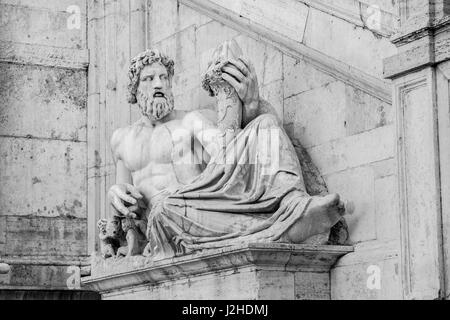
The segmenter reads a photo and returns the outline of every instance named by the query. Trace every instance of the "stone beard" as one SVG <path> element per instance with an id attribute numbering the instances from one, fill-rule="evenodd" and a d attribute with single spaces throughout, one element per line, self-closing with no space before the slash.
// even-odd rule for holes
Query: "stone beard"
<path id="1" fill-rule="evenodd" d="M 156 120 L 160 120 L 172 112 L 174 108 L 174 99 L 173 94 L 170 89 L 167 93 L 156 92 L 153 96 L 144 91 L 143 91 L 138 88 L 136 95 L 137 102 L 142 113 L 142 114 L 150 119 Z"/>

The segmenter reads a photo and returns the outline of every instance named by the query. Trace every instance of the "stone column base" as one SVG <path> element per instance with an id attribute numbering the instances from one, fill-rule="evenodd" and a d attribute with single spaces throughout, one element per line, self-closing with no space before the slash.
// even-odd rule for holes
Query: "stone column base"
<path id="1" fill-rule="evenodd" d="M 212 299 L 330 299 L 330 289 L 329 270 L 339 257 L 354 250 L 352 246 L 325 246 L 278 244 L 265 244 L 257 243 L 223 248 L 159 261 L 152 263 L 140 256 L 128 258 L 102 260 L 96 256 L 92 264 L 91 276 L 82 278 L 82 288 L 99 292 L 103 299 L 145 299 L 149 300 L 166 299 L 181 299 L 185 300 Z"/>

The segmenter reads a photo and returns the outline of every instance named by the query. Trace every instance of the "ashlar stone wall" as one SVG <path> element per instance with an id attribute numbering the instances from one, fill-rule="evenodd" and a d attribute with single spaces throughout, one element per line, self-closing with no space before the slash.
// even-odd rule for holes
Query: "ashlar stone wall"
<path id="1" fill-rule="evenodd" d="M 67 279 L 77 271 L 67 273 L 68 265 L 80 266 L 85 260 L 87 253 L 86 171 L 87 167 L 87 69 L 86 0 L 43 1 L 17 0 L 0 0 L 0 261 L 11 264 L 11 273 L 0 276 L 0 288 L 67 288 Z"/>
<path id="2" fill-rule="evenodd" d="M 95 249 L 96 221 L 108 211 L 106 194 L 114 179 L 114 166 L 110 155 L 109 140 L 114 129 L 132 122 L 140 115 L 136 106 L 131 106 L 125 101 L 127 64 L 130 58 L 147 47 L 158 47 L 173 57 L 176 63 L 174 86 L 176 108 L 187 110 L 202 107 L 213 108 L 213 101 L 200 87 L 200 78 L 212 50 L 224 40 L 235 39 L 253 62 L 257 71 L 261 93 L 275 108 L 295 146 L 303 145 L 319 169 L 331 192 L 337 192 L 355 204 L 355 212 L 347 217 L 350 230 L 350 243 L 355 244 L 355 252 L 342 258 L 331 272 L 332 299 L 401 298 L 399 269 L 399 231 L 394 115 L 390 82 L 383 80 L 383 58 L 394 55 L 397 50 L 388 38 L 396 30 L 398 11 L 404 1 L 358 0 L 259 0 L 255 1 L 195 0 L 64 0 L 58 1 L 0 0 L 0 224 L 0 259 L 12 265 L 12 273 L 0 276 L 1 287 L 66 287 L 67 266 L 83 264 L 83 257 Z M 68 21 L 74 14 L 66 11 L 72 4 L 79 8 L 80 28 L 68 28 Z M 380 11 L 380 25 L 376 31 L 371 30 L 374 4 Z M 380 271 L 380 288 L 366 285 L 370 276 Z"/>

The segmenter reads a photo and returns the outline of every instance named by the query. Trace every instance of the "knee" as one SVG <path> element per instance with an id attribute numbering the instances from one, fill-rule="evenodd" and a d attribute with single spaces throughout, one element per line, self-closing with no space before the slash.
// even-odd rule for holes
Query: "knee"
<path id="1" fill-rule="evenodd" d="M 278 126 L 279 124 L 277 117 L 271 114 L 264 114 L 257 117 L 257 120 L 260 127 L 269 128 L 271 128 L 275 126 Z"/>

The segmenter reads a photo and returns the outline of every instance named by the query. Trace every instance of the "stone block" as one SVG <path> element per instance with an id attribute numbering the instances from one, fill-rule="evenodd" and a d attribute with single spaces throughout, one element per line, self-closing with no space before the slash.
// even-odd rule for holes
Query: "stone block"
<path id="1" fill-rule="evenodd" d="M 150 13 L 151 16 L 149 31 L 151 35 L 151 40 L 155 43 L 163 40 L 173 35 L 174 34 L 192 26 L 198 27 L 211 21 L 211 18 L 201 14 L 194 10 L 182 4 L 178 1 L 172 0 L 151 0 Z"/>
<path id="2" fill-rule="evenodd" d="M 327 184 L 329 192 L 335 192 L 340 194 L 343 199 L 352 201 L 355 207 L 354 212 L 350 215 L 346 215 L 346 220 L 349 230 L 350 243 L 372 240 L 376 239 L 376 223 L 375 208 L 374 179 L 373 170 L 368 166 L 356 168 L 324 176 Z"/>
<path id="3" fill-rule="evenodd" d="M 295 293 L 295 300 L 303 300 L 307 299 L 320 300 L 330 300 L 330 284 L 329 280 L 330 276 L 329 273 L 296 273 L 294 281 Z"/>
<path id="4" fill-rule="evenodd" d="M 196 87 L 196 88 L 184 90 L 182 93 L 174 97 L 175 101 L 175 109 L 180 110 L 190 111 L 198 109 L 199 105 L 199 94 L 202 89 L 198 87 Z"/>
<path id="5" fill-rule="evenodd" d="M 6 220 L 7 227 L 5 251 L 4 255 L 21 256 L 40 256 L 49 257 L 54 256 L 77 257 L 86 255 L 86 245 L 87 236 L 86 219 L 49 218 L 41 217 L 31 217 L 9 216 Z"/>
<path id="6" fill-rule="evenodd" d="M 153 47 L 157 48 L 171 57 L 175 62 L 175 74 L 176 74 L 191 67 L 197 66 L 196 49 L 196 30 L 195 26 L 191 26 L 172 35 L 156 43 L 153 43 Z"/>
<path id="7" fill-rule="evenodd" d="M 199 97 L 200 91 L 204 91 L 200 86 L 201 81 L 199 73 L 198 66 L 193 66 L 175 74 L 173 80 L 172 87 L 173 85 L 173 92 L 175 100 L 175 109 L 180 110 L 192 110 L 200 108 Z"/>
<path id="8" fill-rule="evenodd" d="M 240 0 L 231 2 L 224 0 L 213 0 L 213 2 L 226 9 L 238 15 L 253 24 L 260 25 L 285 36 L 297 42 L 302 42 L 309 9 L 309 7 L 300 1 L 290 0 L 280 0 L 276 2 L 269 0 Z"/>
<path id="9" fill-rule="evenodd" d="M 190 90 L 197 88 L 201 85 L 201 81 L 198 66 L 193 66 L 179 72 L 176 72 L 173 78 L 172 85 L 173 92 L 174 96 L 180 95 Z"/>
<path id="10" fill-rule="evenodd" d="M 380 179 L 397 174 L 397 164 L 396 159 L 392 158 L 390 159 L 384 160 L 374 163 L 370 164 L 374 172 L 374 178 L 376 179 Z"/>
<path id="11" fill-rule="evenodd" d="M 86 72 L 46 67 L 20 65 L 0 63 L 0 110 L 0 135 L 16 136 L 21 137 L 30 136 L 51 139 L 60 139 L 78 141 L 86 141 Z"/>
<path id="12" fill-rule="evenodd" d="M 342 259 L 330 272 L 331 292 L 331 300 L 373 300 L 378 299 L 382 300 L 389 299 L 403 299 L 402 292 L 400 269 L 400 262 L 398 249 L 391 249 L 386 245 L 376 246 L 372 245 L 360 250 L 357 245 L 354 252 L 346 256 L 346 259 Z M 347 259 L 352 262 L 346 263 Z"/>
<path id="13" fill-rule="evenodd" d="M 217 249 L 153 262 L 141 257 L 124 258 L 120 260 L 103 260 L 94 256 L 91 268 L 91 276 L 82 278 L 83 288 L 99 292 L 103 299 L 249 299 L 302 299 L 329 298 L 329 268 L 335 263 L 336 259 L 344 254 L 352 251 L 352 246 L 323 246 L 255 243 Z"/>
<path id="14" fill-rule="evenodd" d="M 276 270 L 257 270 L 255 275 L 257 283 L 256 290 L 257 295 L 256 300 L 293 300 L 297 298 L 295 294 L 296 291 L 300 291 L 299 298 L 310 299 L 308 288 L 304 287 L 302 282 L 299 283 L 295 282 L 295 278 L 301 278 L 301 275 L 308 274 L 310 273 L 290 272 Z M 320 279 L 323 280 L 328 283 L 328 279 Z M 315 275 L 316 273 L 311 273 Z"/>
<path id="15" fill-rule="evenodd" d="M 147 48 L 147 42 L 150 42 L 151 31 L 142 32 L 148 28 L 147 23 L 149 18 L 144 9 L 148 3 L 146 0 L 135 0 L 130 2 L 132 6 L 131 10 L 129 23 L 130 35 L 133 35 L 128 41 L 130 49 L 130 57 L 133 57 Z M 133 4 L 137 8 L 133 8 Z"/>
<path id="16" fill-rule="evenodd" d="M 375 180 L 375 200 L 376 222 L 376 227 L 377 239 L 383 240 L 400 239 L 400 234 L 399 211 L 398 206 L 397 181 L 396 176 L 392 175 Z"/>
<path id="17" fill-rule="evenodd" d="M 7 137 L 0 137 L 0 178 L 2 185 L 0 192 L 0 203 L 3 215 L 57 216 L 77 218 L 86 217 L 86 143 L 57 140 L 34 139 Z"/>
<path id="18" fill-rule="evenodd" d="M 181 30 L 178 26 L 180 22 L 177 10 L 178 1 L 170 0 L 150 0 L 150 13 L 151 17 L 150 22 L 149 31 L 151 34 L 151 38 L 154 43 L 158 42 L 173 35 L 175 33 Z"/>
<path id="19" fill-rule="evenodd" d="M 201 26 L 196 29 L 196 54 L 200 56 L 201 55 L 209 50 L 213 50 L 219 45 L 225 41 L 230 40 L 236 37 L 239 33 L 239 32 L 224 25 L 214 20 Z M 206 66 L 200 64 L 200 71 L 202 72 L 206 70 Z M 207 60 L 211 54 L 204 56 Z"/>
<path id="20" fill-rule="evenodd" d="M 303 60 L 291 58 L 290 56 L 284 55 L 283 58 L 284 92 L 285 98 L 288 98 L 294 95 L 302 93 L 313 89 L 321 87 L 336 81 L 337 79 L 318 70 L 309 63 Z"/>
<path id="21" fill-rule="evenodd" d="M 275 110 L 280 121 L 283 121 L 284 102 L 283 95 L 283 89 L 282 80 L 278 80 L 271 83 L 260 88 L 260 96 L 271 104 Z"/>
<path id="22" fill-rule="evenodd" d="M 0 29 L 0 40 L 28 43 L 33 43 L 43 45 L 81 49 L 86 47 L 86 15 L 80 15 L 80 26 L 68 29 L 68 20 L 73 14 L 65 11 L 57 11 L 17 5 L 6 4 L 0 3 L 0 21 L 2 21 Z"/>
<path id="23" fill-rule="evenodd" d="M 344 20 L 323 12 L 314 8 L 310 8 L 309 16 L 304 38 L 304 44 L 313 49 L 321 52 L 358 69 L 362 70 L 369 74 L 379 78 L 383 78 L 383 70 L 382 59 L 395 54 L 397 50 L 395 46 L 386 38 L 378 36 L 369 31 Z"/>
<path id="24" fill-rule="evenodd" d="M 118 291 L 111 291 L 102 295 L 102 300 L 193 300 L 209 300 L 213 298 L 219 300 L 243 300 L 249 297 L 256 297 L 258 292 L 256 284 L 249 285 L 249 280 L 255 273 L 251 270 L 240 270 L 240 272 L 231 271 L 227 271 L 220 274 L 212 274 L 190 278 L 167 282 L 152 286 L 144 285 Z"/>
<path id="25" fill-rule="evenodd" d="M 309 148 L 308 151 L 313 161 L 318 167 L 320 172 L 324 175 L 371 163 L 389 159 L 393 157 L 395 153 L 395 129 L 393 125 L 390 125 L 381 127 L 355 135 L 334 140 L 315 147 Z"/>
<path id="26" fill-rule="evenodd" d="M 362 5 L 363 3 L 368 5 L 377 6 L 382 10 L 392 14 L 397 15 L 398 5 L 399 4 L 394 1 L 393 1 L 373 0 L 366 0 L 362 1 L 359 1 Z M 341 2 L 344 1 L 345 3 L 345 0 L 340 0 Z"/>
<path id="27" fill-rule="evenodd" d="M 10 288 L 19 289 L 23 288 L 30 289 L 50 289 L 54 290 L 59 289 L 64 289 L 68 290 L 67 281 L 71 275 L 71 273 L 67 271 L 69 266 L 61 265 L 48 265 L 44 263 L 42 264 L 23 264 L 20 263 L 16 264 L 11 264 L 11 271 L 6 275 L 0 276 L 0 286 Z"/>
<path id="28" fill-rule="evenodd" d="M 345 93 L 346 91 L 346 123 L 345 123 L 347 134 L 348 136 L 359 133 L 383 126 L 392 124 L 394 120 L 394 110 L 391 104 L 386 103 L 360 90 L 346 84 Z"/>
<path id="29" fill-rule="evenodd" d="M 130 123 L 133 123 L 139 120 L 142 116 L 142 114 L 138 106 L 136 105 L 132 105 L 130 108 Z"/>
<path id="30" fill-rule="evenodd" d="M 200 13 L 193 9 L 179 2 L 178 12 L 179 20 L 179 29 L 181 30 L 192 25 L 194 25 L 197 27 L 212 21 L 213 20 L 209 17 Z"/>
<path id="31" fill-rule="evenodd" d="M 330 141 L 346 136 L 345 123 L 345 111 L 346 107 L 345 90 L 345 85 L 341 82 L 334 82 L 321 87 L 308 91 L 285 100 L 284 109 L 284 124 L 287 131 L 294 144 L 300 143 L 306 148 L 323 144 Z"/>
<path id="32" fill-rule="evenodd" d="M 131 54 L 131 42 L 137 42 L 133 45 L 139 45 L 139 40 L 134 38 L 130 41 L 130 34 L 135 33 L 130 21 L 138 23 L 139 19 L 143 19 L 144 14 L 140 11 L 135 10 L 145 10 L 144 4 L 140 0 L 141 6 L 133 10 L 136 11 L 130 13 L 132 10 L 130 1 L 119 0 L 116 5 L 116 14 L 114 15 L 115 35 L 113 32 L 111 42 L 116 44 L 106 58 L 106 73 L 114 77 L 108 77 L 107 91 L 110 83 L 113 83 L 113 94 L 109 97 L 113 98 L 113 101 L 106 101 L 110 114 L 113 119 L 113 129 L 129 125 L 130 113 L 130 105 L 127 100 L 129 78 L 127 77 L 130 60 L 135 56 Z M 134 7 L 138 5 L 138 1 L 135 1 Z M 143 35 L 139 35 L 142 40 Z"/>
<path id="33" fill-rule="evenodd" d="M 278 80 L 281 80 L 283 76 L 282 72 L 283 56 L 281 52 L 272 46 L 244 35 L 240 35 L 234 38 L 243 51 L 245 57 L 249 58 L 255 69 L 259 84 L 264 86 Z"/>

